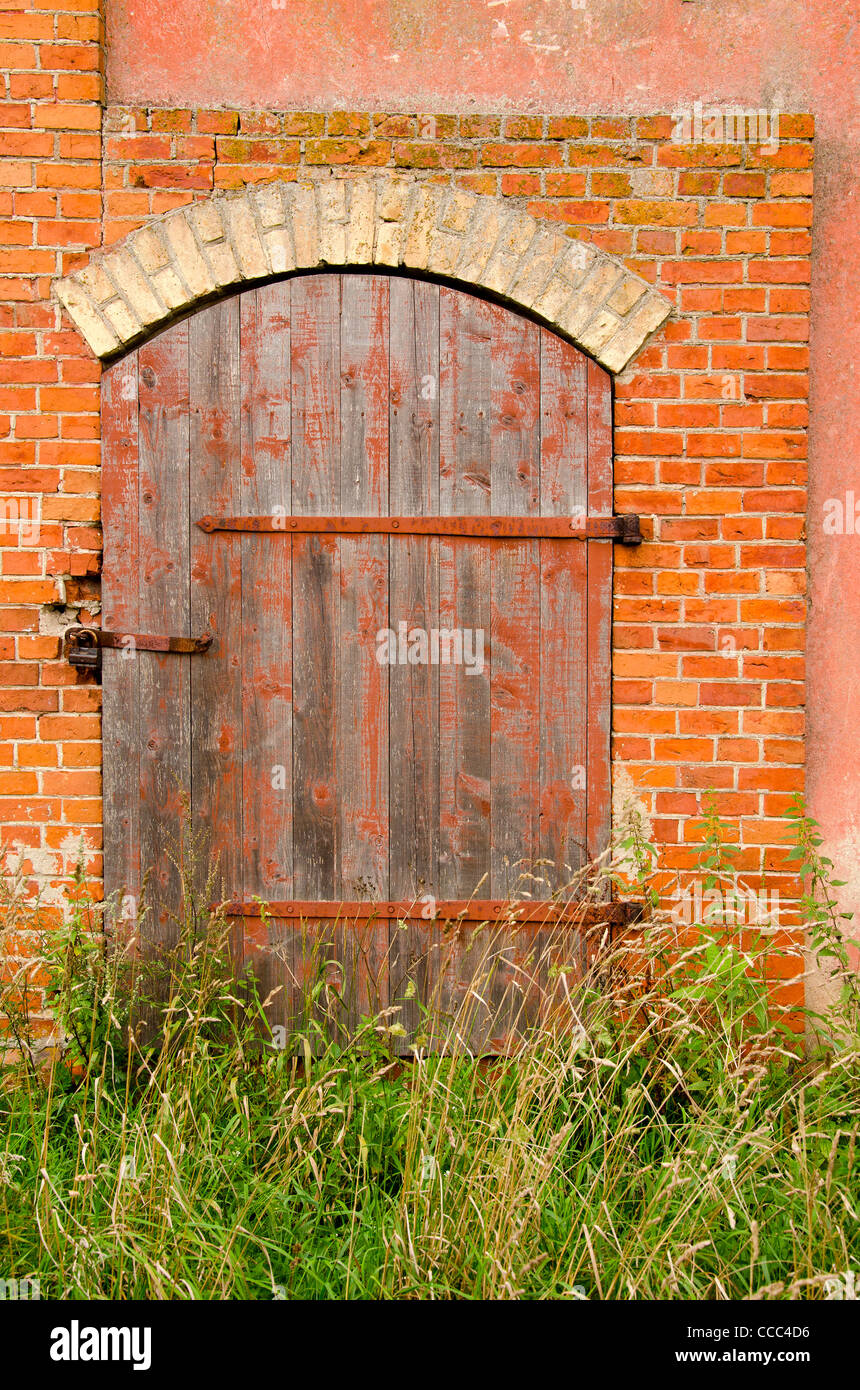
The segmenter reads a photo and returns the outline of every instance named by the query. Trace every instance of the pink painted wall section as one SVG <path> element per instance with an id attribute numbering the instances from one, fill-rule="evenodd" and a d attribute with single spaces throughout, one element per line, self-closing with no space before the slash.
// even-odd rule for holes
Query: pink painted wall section
<path id="1" fill-rule="evenodd" d="M 109 96 L 115 102 L 223 104 L 247 108 L 324 106 L 390 109 L 393 102 L 418 110 L 461 109 L 639 111 L 661 108 L 676 96 L 720 99 L 782 96 L 784 108 L 800 109 L 808 98 L 822 97 L 835 77 L 840 79 L 829 95 L 834 109 L 851 107 L 852 54 L 852 0 L 817 7 L 811 0 L 766 0 L 753 6 L 733 0 L 444 0 L 434 5 L 422 0 L 218 0 L 108 0 Z"/>
<path id="2" fill-rule="evenodd" d="M 860 62 L 856 0 L 764 0 L 754 6 L 734 0 L 449 0 L 435 5 L 412 0 L 218 0 L 108 0 L 108 100 L 127 104 L 265 109 L 338 108 L 441 112 L 661 113 L 695 101 L 813 112 L 817 122 L 812 331 L 811 485 L 809 519 L 811 586 L 809 687 L 809 792 L 841 877 L 849 880 L 845 905 L 860 912 L 860 678 L 854 644 L 860 629 L 860 535 L 825 536 L 822 525 L 825 499 L 860 493 L 860 407 L 855 372 L 860 303 Z"/>

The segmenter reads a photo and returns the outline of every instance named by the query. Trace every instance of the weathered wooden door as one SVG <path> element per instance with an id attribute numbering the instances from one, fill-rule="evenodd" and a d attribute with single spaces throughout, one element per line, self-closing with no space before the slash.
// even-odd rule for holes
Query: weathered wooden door
<path id="1" fill-rule="evenodd" d="M 508 310 L 452 288 L 384 274 L 317 273 L 245 291 L 175 324 L 109 368 L 104 380 L 104 627 L 122 632 L 214 639 L 205 653 L 163 654 L 136 648 L 104 651 L 105 868 L 107 893 L 137 897 L 151 869 L 146 932 L 153 943 L 169 939 L 179 891 L 173 853 L 184 803 L 219 861 L 223 893 L 243 916 L 245 948 L 251 954 L 272 946 L 253 899 L 273 902 L 282 957 L 298 919 L 329 921 L 345 902 L 355 915 L 379 913 L 384 947 L 391 919 L 412 915 L 427 923 L 454 902 L 476 898 L 486 916 L 513 893 L 546 900 L 607 842 L 609 817 L 610 610 L 613 524 L 611 461 L 611 390 L 608 375 L 561 338 Z"/>

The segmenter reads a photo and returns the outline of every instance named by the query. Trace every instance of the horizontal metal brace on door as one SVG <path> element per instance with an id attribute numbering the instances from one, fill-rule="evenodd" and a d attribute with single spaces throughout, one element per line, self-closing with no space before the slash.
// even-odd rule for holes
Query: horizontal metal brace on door
<path id="1" fill-rule="evenodd" d="M 642 913 L 641 902 L 611 902 L 603 904 L 576 902 L 561 904 L 550 901 L 468 900 L 449 900 L 433 902 L 420 900 L 372 903 L 365 901 L 286 901 L 269 903 L 233 901 L 222 904 L 226 916 L 262 920 L 264 916 L 274 919 L 337 920 L 346 923 L 359 920 L 404 918 L 442 922 L 498 922 L 507 926 L 568 924 L 586 926 L 603 923 L 625 925 L 638 919 Z"/>
<path id="2" fill-rule="evenodd" d="M 101 651 L 105 648 L 119 649 L 130 656 L 139 651 L 149 651 L 161 653 L 193 654 L 206 652 L 212 644 L 212 636 L 207 634 L 194 638 L 110 631 L 96 628 L 74 627 L 66 632 L 64 640 L 64 655 L 71 665 L 82 670 L 98 671 L 101 667 Z"/>
<path id="3" fill-rule="evenodd" d="M 218 531 L 295 535 L 302 534 L 359 535 L 414 535 L 496 539 L 518 539 L 615 540 L 627 545 L 636 545 L 642 542 L 639 515 L 627 515 L 596 517 L 548 517 L 464 515 L 460 516 L 407 516 L 385 517 L 363 516 L 289 516 L 285 515 L 223 516 L 206 515 L 198 520 L 197 525 L 207 533 Z"/>

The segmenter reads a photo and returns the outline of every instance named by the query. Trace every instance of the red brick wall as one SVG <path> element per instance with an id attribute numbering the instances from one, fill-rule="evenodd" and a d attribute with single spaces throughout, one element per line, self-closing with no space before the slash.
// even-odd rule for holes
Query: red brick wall
<path id="1" fill-rule="evenodd" d="M 111 107 L 105 119 L 105 241 L 117 240 L 150 215 L 229 187 L 273 177 L 321 177 L 367 165 L 425 171 L 427 178 L 509 198 L 620 258 L 676 304 L 679 313 L 616 381 L 616 509 L 640 512 L 649 542 L 637 550 L 616 549 L 614 756 L 644 792 L 669 868 L 690 866 L 701 790 L 715 788 L 721 810 L 741 825 L 743 867 L 753 883 L 761 874 L 791 897 L 780 814 L 803 781 L 806 451 L 812 147 L 812 118 L 782 116 L 780 148 L 771 157 L 743 147 L 682 147 L 671 142 L 671 118 L 408 115 L 359 113 L 248 113 Z"/>
<path id="2" fill-rule="evenodd" d="M 165 110 L 108 107 L 104 122 L 104 241 L 118 240 L 148 216 L 248 181 L 278 177 L 324 178 L 369 166 L 409 169 L 427 178 L 506 197 L 619 257 L 675 303 L 678 313 L 616 382 L 616 509 L 640 512 L 647 543 L 616 554 L 614 759 L 618 786 L 632 778 L 670 869 L 687 869 L 695 856 L 701 791 L 715 788 L 720 810 L 740 825 L 744 877 L 793 896 L 780 818 L 791 792 L 802 787 L 807 378 L 812 142 L 811 118 L 782 116 L 780 149 L 770 157 L 747 147 L 675 146 L 669 117 L 433 115 Z M 1 819 L 8 843 L 23 843 L 52 891 L 69 872 L 73 836 L 82 829 L 95 849 L 99 811 L 94 688 L 58 661 L 57 637 L 38 633 L 57 621 L 44 606 L 58 599 L 61 576 L 71 606 L 94 595 L 90 570 L 97 552 L 97 365 L 47 299 L 50 277 L 79 263 L 100 239 L 98 138 L 99 22 L 94 3 L 73 12 L 16 10 L 4 31 L 33 87 L 26 100 L 9 86 L 7 151 L 21 136 L 34 140 L 29 159 L 10 162 L 4 242 L 3 396 L 6 491 L 24 488 L 44 496 L 41 547 L 4 546 L 0 617 L 4 640 Z M 81 88 L 67 87 L 70 62 Z M 780 997 L 796 1002 L 796 985 Z"/>
<path id="3" fill-rule="evenodd" d="M 83 839 L 88 869 L 100 873 L 99 690 L 79 684 L 61 659 L 56 604 L 76 604 L 96 592 L 99 547 L 99 366 L 49 298 L 51 280 L 101 241 L 101 100 L 103 88 L 103 32 L 98 0 L 68 0 L 56 5 L 8 2 L 0 14 L 0 61 L 5 72 L 0 109 L 0 499 L 17 499 L 26 517 L 41 516 L 38 538 L 0 526 L 0 823 L 4 845 L 32 883 L 35 875 L 55 916 Z"/>

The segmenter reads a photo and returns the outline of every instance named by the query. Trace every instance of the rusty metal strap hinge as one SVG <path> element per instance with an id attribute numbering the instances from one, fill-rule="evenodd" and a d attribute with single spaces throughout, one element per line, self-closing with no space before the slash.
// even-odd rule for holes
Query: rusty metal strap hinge
<path id="1" fill-rule="evenodd" d="M 66 632 L 64 640 L 64 655 L 71 665 L 82 670 L 98 671 L 101 667 L 101 651 L 105 648 L 120 649 L 130 657 L 138 651 L 150 651 L 160 653 L 194 654 L 206 652 L 212 644 L 212 636 L 208 634 L 193 638 L 146 634 L 113 632 L 95 628 L 73 627 Z"/>
<path id="2" fill-rule="evenodd" d="M 596 904 L 589 902 L 558 903 L 552 900 L 452 900 L 438 902 L 422 900 L 371 903 L 366 901 L 290 901 L 270 902 L 231 900 L 220 905 L 227 917 L 263 920 L 267 917 L 291 920 L 335 920 L 344 923 L 401 918 L 442 922 L 495 923 L 548 926 L 567 924 L 585 927 L 602 924 L 627 926 L 643 916 L 643 903 L 628 900 Z"/>
<path id="3" fill-rule="evenodd" d="M 225 531 L 246 533 L 360 535 L 394 535 L 445 536 L 465 538 L 511 539 L 615 540 L 627 545 L 642 543 L 639 515 L 623 515 L 600 517 L 455 516 L 407 516 L 385 517 L 363 516 L 289 516 L 283 515 L 227 516 L 203 516 L 196 524 L 205 532 Z"/>

